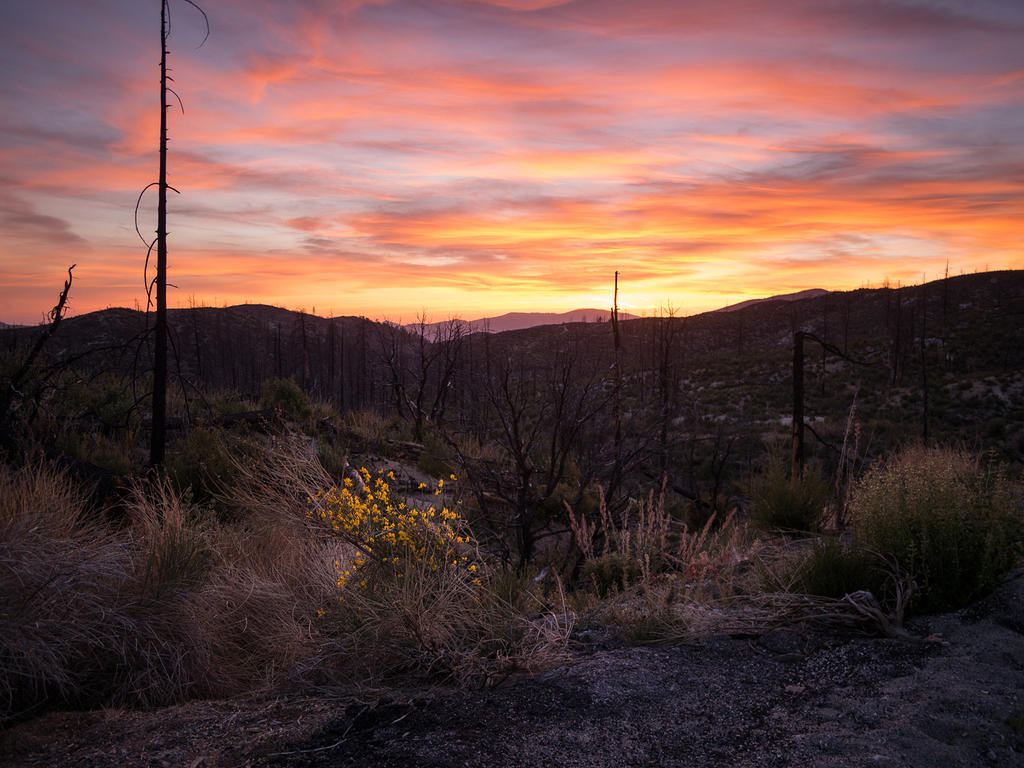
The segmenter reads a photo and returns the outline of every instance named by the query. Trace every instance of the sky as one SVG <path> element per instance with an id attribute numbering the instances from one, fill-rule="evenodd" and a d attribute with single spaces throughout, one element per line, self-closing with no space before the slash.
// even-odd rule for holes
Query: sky
<path id="1" fill-rule="evenodd" d="M 203 0 L 211 35 L 201 17 L 185 0 L 171 0 L 170 66 L 183 107 L 169 111 L 169 221 L 170 306 L 260 302 L 318 313 L 403 321 L 611 306 L 614 272 L 620 271 L 619 307 L 640 314 L 667 309 L 685 315 L 748 299 L 812 288 L 843 290 L 1024 266 L 1024 6 L 1020 0 L 419 0 Z M 143 244 L 133 222 L 138 193 L 157 177 L 159 128 L 159 0 L 40 0 L 0 3 L 0 321 L 35 324 L 52 307 L 72 262 L 71 314 L 146 303 Z M 157 195 L 150 189 L 139 208 L 139 227 L 147 240 L 155 236 Z"/>

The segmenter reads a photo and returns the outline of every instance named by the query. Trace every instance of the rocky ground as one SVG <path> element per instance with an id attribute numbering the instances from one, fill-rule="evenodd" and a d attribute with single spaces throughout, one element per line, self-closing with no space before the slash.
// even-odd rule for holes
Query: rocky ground
<path id="1" fill-rule="evenodd" d="M 848 638 L 793 631 L 769 633 L 758 638 L 714 637 L 696 646 L 580 650 L 569 665 L 482 692 L 417 692 L 378 701 L 264 695 L 230 701 L 194 703 L 153 712 L 54 713 L 0 732 L 0 764 L 14 766 L 185 766 L 189 768 L 345 766 L 446 766 L 888 766 L 1024 766 L 1024 572 L 1017 572 L 992 596 L 965 611 L 911 621 L 912 640 Z"/>

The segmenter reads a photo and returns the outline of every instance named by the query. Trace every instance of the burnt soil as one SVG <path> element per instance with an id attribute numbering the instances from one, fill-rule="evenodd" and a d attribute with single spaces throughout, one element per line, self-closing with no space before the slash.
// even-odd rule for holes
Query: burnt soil
<path id="1" fill-rule="evenodd" d="M 695 645 L 598 650 L 582 645 L 565 666 L 478 692 L 412 691 L 383 700 L 265 693 L 228 701 L 197 702 L 150 712 L 99 711 L 51 713 L 0 732 L 0 765 L 86 768 L 90 766 L 185 766 L 189 768 L 347 766 L 373 767 L 528 766 L 876 766 L 1024 766 L 1024 572 L 1018 571 L 990 597 L 961 612 L 913 619 L 908 625 L 914 639 L 854 638 L 791 630 L 750 637 L 713 637 Z"/>

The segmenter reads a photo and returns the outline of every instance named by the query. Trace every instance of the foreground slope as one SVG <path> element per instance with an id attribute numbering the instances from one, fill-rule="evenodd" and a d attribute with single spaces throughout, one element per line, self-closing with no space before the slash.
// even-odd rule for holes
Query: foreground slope
<path id="1" fill-rule="evenodd" d="M 150 713 L 56 713 L 0 733 L 0 763 L 13 766 L 309 766 L 640 766 L 1007 766 L 1024 765 L 1024 571 L 1018 571 L 984 602 L 957 613 L 918 619 L 910 624 L 916 640 L 848 639 L 807 633 L 791 628 L 756 637 L 717 637 L 695 646 L 601 650 L 581 646 L 573 664 L 487 691 L 464 693 L 408 692 L 380 702 L 365 692 L 341 699 L 277 694 L 226 702 L 198 702 Z"/>

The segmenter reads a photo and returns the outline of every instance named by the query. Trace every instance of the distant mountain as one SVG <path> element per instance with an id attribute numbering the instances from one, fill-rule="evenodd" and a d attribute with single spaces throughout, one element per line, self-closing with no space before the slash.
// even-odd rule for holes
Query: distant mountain
<path id="1" fill-rule="evenodd" d="M 720 312 L 730 312 L 758 304 L 770 301 L 781 301 L 788 302 L 819 297 L 828 294 L 829 291 L 822 289 L 808 289 L 802 291 L 786 294 L 757 299 L 753 299 L 726 306 L 718 310 Z"/>
<path id="2" fill-rule="evenodd" d="M 610 311 L 591 308 L 584 308 L 562 313 L 532 313 L 519 312 L 507 313 L 499 316 L 459 322 L 465 323 L 471 331 L 497 333 L 508 331 L 522 330 L 545 325 L 557 325 L 567 323 L 584 323 L 605 322 L 609 319 Z M 620 311 L 619 316 L 621 321 L 637 319 L 637 316 Z M 426 326 L 431 329 L 444 325 L 445 321 L 437 323 L 430 323 Z M 410 330 L 418 329 L 418 324 L 408 324 L 404 327 Z"/>
<path id="3" fill-rule="evenodd" d="M 608 322 L 610 314 L 610 309 L 583 308 L 562 313 L 516 312 L 507 313 L 499 316 L 482 318 L 468 321 L 455 318 L 472 332 L 483 332 L 496 333 L 524 330 L 541 326 L 558 325 L 569 323 L 585 323 Z M 749 300 L 721 308 L 717 312 L 730 312 L 765 302 L 774 301 L 788 302 L 819 297 L 830 293 L 823 289 L 809 289 L 800 292 Z M 426 329 L 431 333 L 451 321 L 427 323 Z M 620 311 L 619 316 L 621 321 L 640 319 L 639 316 Z M 416 322 L 403 325 L 407 330 L 416 331 L 419 326 Z"/>

